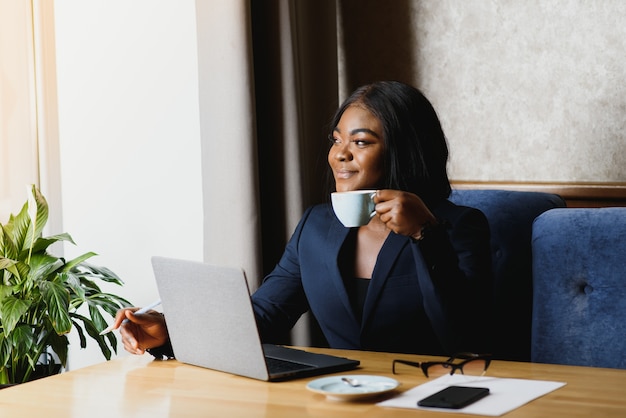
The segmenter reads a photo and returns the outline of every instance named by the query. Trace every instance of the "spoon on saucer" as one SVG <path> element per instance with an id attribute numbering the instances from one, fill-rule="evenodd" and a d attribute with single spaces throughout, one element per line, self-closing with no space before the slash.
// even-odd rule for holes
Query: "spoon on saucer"
<path id="1" fill-rule="evenodd" d="M 361 386 L 361 384 L 358 380 L 347 377 L 342 377 L 341 380 L 345 383 L 352 387 L 357 387 Z"/>

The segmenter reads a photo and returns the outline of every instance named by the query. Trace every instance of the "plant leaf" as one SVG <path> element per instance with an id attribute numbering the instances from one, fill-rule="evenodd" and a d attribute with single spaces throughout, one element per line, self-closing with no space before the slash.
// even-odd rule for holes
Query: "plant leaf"
<path id="1" fill-rule="evenodd" d="M 15 260 L 3 257 L 0 257 L 0 270 L 8 269 L 18 263 L 17 262 Z"/>
<path id="2" fill-rule="evenodd" d="M 15 262 L 12 263 L 7 263 L 5 271 L 10 273 L 10 276 L 5 275 L 4 280 L 6 284 L 17 284 L 18 281 L 22 281 L 28 276 L 30 269 L 28 265 L 23 262 L 11 260 Z M 16 280 L 11 281 L 10 278 L 15 276 Z"/>
<path id="3" fill-rule="evenodd" d="M 61 364 L 65 367 L 67 363 L 68 349 L 69 341 L 67 335 L 60 335 L 56 333 L 51 333 L 47 341 L 52 349 L 57 355 Z"/>
<path id="4" fill-rule="evenodd" d="M 89 252 L 84 254 L 83 254 L 71 260 L 66 262 L 64 269 L 65 272 L 70 271 L 76 268 L 80 265 L 81 266 L 84 261 L 92 257 L 97 255 L 97 254 L 93 252 Z"/>
<path id="5" fill-rule="evenodd" d="M 66 241 L 71 243 L 75 245 L 75 243 L 70 235 L 66 233 L 61 233 L 63 234 L 59 234 L 47 237 L 41 237 L 36 240 L 33 246 L 32 250 L 34 253 L 39 252 L 43 252 L 51 245 L 59 241 Z"/>
<path id="6" fill-rule="evenodd" d="M 14 216 L 12 215 L 5 227 L 9 233 L 17 254 L 24 250 L 28 250 L 29 247 L 26 243 L 28 232 L 31 225 L 31 222 L 27 212 L 28 204 L 26 203 L 18 214 Z M 11 258 L 17 258 L 17 255 L 16 255 Z"/>
<path id="7" fill-rule="evenodd" d="M 59 335 L 65 334 L 70 332 L 72 325 L 68 311 L 69 307 L 69 293 L 62 284 L 50 281 L 41 282 L 40 288 L 44 299 L 48 309 L 48 315 L 55 330 Z"/>
<path id="8" fill-rule="evenodd" d="M 64 267 L 64 263 L 63 260 L 45 253 L 41 254 L 37 253 L 32 255 L 29 265 L 30 265 L 30 271 L 29 276 L 32 281 L 51 280 L 56 276 L 58 271 Z"/>
<path id="9" fill-rule="evenodd" d="M 93 304 L 94 303 L 89 303 L 88 306 L 91 319 L 96 329 L 105 329 L 108 325 L 98 308 L 97 305 Z"/>
<path id="10" fill-rule="evenodd" d="M 10 334 L 6 333 L 9 344 L 13 351 L 13 355 L 14 359 L 20 360 L 24 359 L 27 355 L 26 353 L 30 352 L 33 346 L 35 346 L 36 340 L 35 333 L 35 329 L 28 325 L 22 324 L 14 328 Z"/>
<path id="11" fill-rule="evenodd" d="M 13 292 L 13 286 L 9 285 L 5 285 L 0 283 L 0 304 L 4 299 L 5 297 L 12 294 Z M 0 324 L 1 322 L 1 314 L 0 316 Z"/>
<path id="12" fill-rule="evenodd" d="M 10 360 L 11 356 L 11 348 L 9 340 L 6 337 L 4 332 L 0 332 L 0 365 L 4 366 L 8 364 Z M 7 381 L 3 383 L 8 383 Z"/>
<path id="13" fill-rule="evenodd" d="M 90 305 L 97 305 L 99 306 L 112 317 L 114 317 L 119 309 L 126 307 L 132 306 L 129 301 L 121 297 L 108 293 L 100 293 L 100 294 L 92 296 L 87 300 Z"/>
<path id="14" fill-rule="evenodd" d="M 104 336 L 99 335 L 99 330 L 95 329 L 93 322 L 89 318 L 76 314 L 73 315 L 73 316 L 83 321 L 85 332 L 95 340 L 96 340 L 104 356 L 109 361 L 111 357 L 111 350 L 107 345 Z M 116 344 L 112 349 L 116 350 Z M 110 335 L 110 333 L 106 335 Z"/>
<path id="15" fill-rule="evenodd" d="M 2 256 L 11 259 L 17 259 L 19 252 L 15 243 L 12 237 L 12 234 L 9 227 L 0 224 L 0 256 Z"/>
<path id="16" fill-rule="evenodd" d="M 80 324 L 74 320 L 72 320 L 73 326 L 74 324 L 74 329 L 76 329 L 78 333 L 81 348 L 86 348 L 86 338 L 84 334 L 84 332 Z M 74 313 L 70 313 L 70 318 L 80 317 L 79 315 Z"/>
<path id="17" fill-rule="evenodd" d="M 86 301 L 86 297 L 85 290 L 81 285 L 80 279 L 73 274 L 69 273 L 61 273 L 59 275 L 64 277 L 64 282 L 66 287 L 70 293 L 70 305 L 72 309 L 76 309 L 82 305 Z"/>
<path id="18" fill-rule="evenodd" d="M 94 276 L 106 282 L 113 283 L 120 285 L 120 286 L 124 284 L 122 280 L 113 272 L 109 269 L 105 267 L 97 266 L 87 263 L 82 263 L 80 268 L 89 273 L 90 276 Z"/>
<path id="19" fill-rule="evenodd" d="M 31 221 L 29 230 L 25 238 L 24 245 L 21 250 L 25 250 L 31 248 L 36 239 L 41 236 L 43 230 L 48 219 L 48 205 L 46 200 L 35 185 L 31 185 L 27 205 L 26 203 L 28 217 Z"/>
<path id="20" fill-rule="evenodd" d="M 19 299 L 12 295 L 6 296 L 0 305 L 0 318 L 2 318 L 2 327 L 5 335 L 10 335 L 12 332 L 17 331 L 16 326 L 21 320 L 23 315 L 27 312 L 31 304 L 32 303 L 28 300 Z"/>

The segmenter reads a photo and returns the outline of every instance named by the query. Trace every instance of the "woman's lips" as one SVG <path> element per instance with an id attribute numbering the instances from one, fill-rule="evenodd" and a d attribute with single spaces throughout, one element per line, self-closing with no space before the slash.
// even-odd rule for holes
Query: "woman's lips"
<path id="1" fill-rule="evenodd" d="M 341 179 L 348 179 L 357 173 L 355 171 L 343 170 L 338 170 L 336 173 L 336 178 Z"/>

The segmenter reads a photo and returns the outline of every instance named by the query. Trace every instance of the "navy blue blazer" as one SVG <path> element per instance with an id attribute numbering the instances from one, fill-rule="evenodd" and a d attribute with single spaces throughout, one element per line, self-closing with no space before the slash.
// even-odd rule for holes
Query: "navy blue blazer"
<path id="1" fill-rule="evenodd" d="M 319 324 L 331 348 L 448 355 L 461 351 L 485 352 L 488 347 L 487 317 L 490 309 L 492 280 L 488 222 L 478 209 L 458 206 L 445 200 L 430 209 L 445 227 L 437 228 L 420 241 L 390 232 L 379 254 L 366 297 L 361 321 L 355 316 L 340 270 L 340 255 L 350 231 L 339 222 L 329 204 L 316 205 L 306 211 L 287 245 L 282 258 L 252 296 L 253 305 L 262 340 L 271 341 L 291 329 L 303 313 L 310 310 Z"/>

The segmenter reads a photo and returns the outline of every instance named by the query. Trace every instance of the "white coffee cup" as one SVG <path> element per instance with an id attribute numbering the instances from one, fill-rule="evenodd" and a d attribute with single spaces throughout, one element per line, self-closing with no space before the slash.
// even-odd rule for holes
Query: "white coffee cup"
<path id="1" fill-rule="evenodd" d="M 356 227 L 366 225 L 376 213 L 375 208 L 374 197 L 376 194 L 376 190 L 356 190 L 344 192 L 335 192 L 331 193 L 331 200 L 334 212 L 343 225 L 347 227 Z"/>

